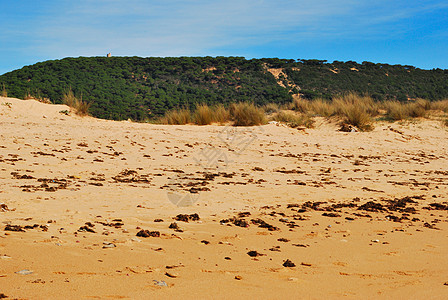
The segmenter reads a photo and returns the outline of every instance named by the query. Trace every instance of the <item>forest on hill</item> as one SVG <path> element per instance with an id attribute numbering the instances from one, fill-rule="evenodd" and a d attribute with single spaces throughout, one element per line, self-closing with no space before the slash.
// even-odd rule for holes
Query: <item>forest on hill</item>
<path id="1" fill-rule="evenodd" d="M 335 96 L 349 92 L 369 95 L 377 101 L 395 99 L 401 101 L 418 98 L 436 100 L 448 98 L 448 70 L 437 69 L 425 70 L 410 66 L 382 64 L 367 62 L 361 64 L 351 61 L 344 62 L 338 61 L 330 62 L 319 60 L 302 60 L 270 58 L 248 60 L 242 57 L 179 57 L 175 58 L 107 57 L 80 57 L 41 62 L 0 76 L 0 84 L 10 97 L 24 98 L 28 97 L 47 98 L 54 103 L 61 103 L 64 93 L 71 90 L 79 97 L 91 104 L 90 113 L 95 117 L 118 120 L 129 119 L 140 121 L 157 117 L 174 108 L 184 107 L 191 108 L 200 103 L 211 105 L 250 101 L 258 105 L 270 103 L 282 104 L 291 102 L 294 94 L 310 100 L 320 98 L 331 100 Z"/>

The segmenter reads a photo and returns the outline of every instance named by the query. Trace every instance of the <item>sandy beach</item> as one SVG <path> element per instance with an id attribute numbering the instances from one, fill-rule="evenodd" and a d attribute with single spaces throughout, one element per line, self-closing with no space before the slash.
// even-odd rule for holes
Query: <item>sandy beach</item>
<path id="1" fill-rule="evenodd" d="M 424 119 L 398 123 L 379 122 L 371 132 L 340 132 L 336 123 L 317 118 L 316 128 L 299 130 L 276 124 L 248 127 L 181 125 L 177 126 L 111 121 L 65 114 L 68 106 L 45 104 L 35 101 L 0 97 L 0 294 L 12 299 L 148 299 L 152 298 L 215 299 L 249 298 L 254 299 L 339 299 L 415 298 L 446 299 L 448 290 L 448 130 L 437 121 Z"/>

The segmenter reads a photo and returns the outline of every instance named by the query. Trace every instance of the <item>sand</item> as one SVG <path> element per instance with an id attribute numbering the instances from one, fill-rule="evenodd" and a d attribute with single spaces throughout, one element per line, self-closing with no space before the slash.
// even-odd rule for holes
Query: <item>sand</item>
<path id="1" fill-rule="evenodd" d="M 419 298 L 444 299 L 448 293 L 448 131 L 437 121 L 427 120 L 399 123 L 377 123 L 373 132 L 339 132 L 336 124 L 319 118 L 315 129 L 298 130 L 272 124 L 257 127 L 237 128 L 226 126 L 171 126 L 110 121 L 60 113 L 69 107 L 8 98 L 0 98 L 0 236 L 0 293 L 12 299 L 88 299 L 209 298 L 218 299 L 241 298 L 346 298 Z M 156 236 L 144 237 L 136 236 L 142 229 Z"/>

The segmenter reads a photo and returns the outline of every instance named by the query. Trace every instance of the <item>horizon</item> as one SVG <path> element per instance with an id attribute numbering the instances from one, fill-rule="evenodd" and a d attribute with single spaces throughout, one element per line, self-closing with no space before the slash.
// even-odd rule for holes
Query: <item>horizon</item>
<path id="1" fill-rule="evenodd" d="M 314 60 L 312 59 L 324 61 L 329 64 L 333 63 L 337 61 L 345 63 L 351 61 L 355 60 L 344 60 L 344 61 L 336 59 L 332 61 L 322 59 L 310 58 L 291 58 L 269 57 L 255 57 L 249 58 L 241 56 L 211 56 L 207 55 L 199 56 L 147 56 L 147 57 L 131 55 L 127 56 L 117 56 L 110 53 L 112 55 L 109 57 L 120 58 L 136 57 L 141 58 L 177 58 L 188 57 L 192 58 L 197 57 L 210 57 L 214 58 L 221 57 L 241 57 L 247 60 L 256 59 L 272 59 L 270 58 L 287 59 L 285 60 L 294 59 L 295 61 L 302 60 Z M 7 73 L 22 69 L 22 68 L 32 66 L 39 63 L 44 63 L 48 61 L 56 61 L 71 58 L 75 59 L 80 58 L 96 58 L 103 57 L 107 58 L 107 52 L 105 55 L 87 56 L 76 56 L 78 57 L 71 56 L 54 59 L 50 59 L 43 61 L 39 61 L 32 64 L 22 66 L 22 67 L 6 72 L 0 75 L 1 76 Z M 448 68 L 435 68 L 427 69 L 418 67 L 414 65 L 396 64 L 380 62 L 368 61 L 355 61 L 356 63 L 361 65 L 364 62 L 368 62 L 376 64 L 381 64 L 395 66 L 409 66 L 424 70 L 432 70 L 437 69 L 448 70 Z"/>
<path id="2" fill-rule="evenodd" d="M 220 1 L 212 3 L 205 1 L 152 1 L 132 0 L 128 1 L 106 0 L 100 2 L 84 0 L 76 2 L 50 0 L 42 4 L 27 0 L 18 3 L 5 3 L 0 21 L 2 29 L 0 36 L 4 44 L 0 51 L 0 75 L 35 63 L 72 57 L 101 57 L 111 52 L 113 57 L 177 57 L 232 56 L 245 58 L 316 59 L 329 61 L 354 61 L 360 64 L 364 61 L 394 65 L 409 65 L 422 69 L 448 69 L 448 58 L 445 53 L 448 46 L 448 3 L 441 1 L 396 1 L 392 3 L 381 1 L 374 3 L 367 1 L 295 1 L 285 0 L 273 2 L 262 0 Z"/>

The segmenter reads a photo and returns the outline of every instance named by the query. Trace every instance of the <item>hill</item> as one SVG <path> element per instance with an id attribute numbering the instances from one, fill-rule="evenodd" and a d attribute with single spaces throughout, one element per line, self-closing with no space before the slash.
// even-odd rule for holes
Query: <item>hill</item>
<path id="1" fill-rule="evenodd" d="M 363 94 L 367 93 L 377 100 L 396 99 L 403 101 L 411 98 L 422 98 L 433 100 L 448 98 L 448 70 L 435 69 L 431 70 L 423 70 L 410 66 L 348 62 L 335 61 L 331 63 L 320 60 L 294 60 L 272 58 L 247 60 L 241 57 L 189 57 L 167 58 L 113 57 L 80 57 L 42 62 L 13 71 L 0 76 L 0 87 L 4 86 L 8 96 L 22 98 L 30 97 L 41 98 L 48 98 L 54 103 L 61 103 L 63 94 L 72 89 L 76 95 L 91 103 L 90 113 L 95 117 L 120 120 L 124 119 L 145 120 L 164 114 L 167 110 L 178 107 L 193 107 L 198 103 L 206 103 L 210 105 L 221 103 L 226 104 L 239 101 L 252 101 L 256 104 L 261 105 L 273 102 L 280 104 L 290 102 L 294 93 L 309 99 L 320 98 L 330 99 L 335 95 L 351 91 Z"/>

